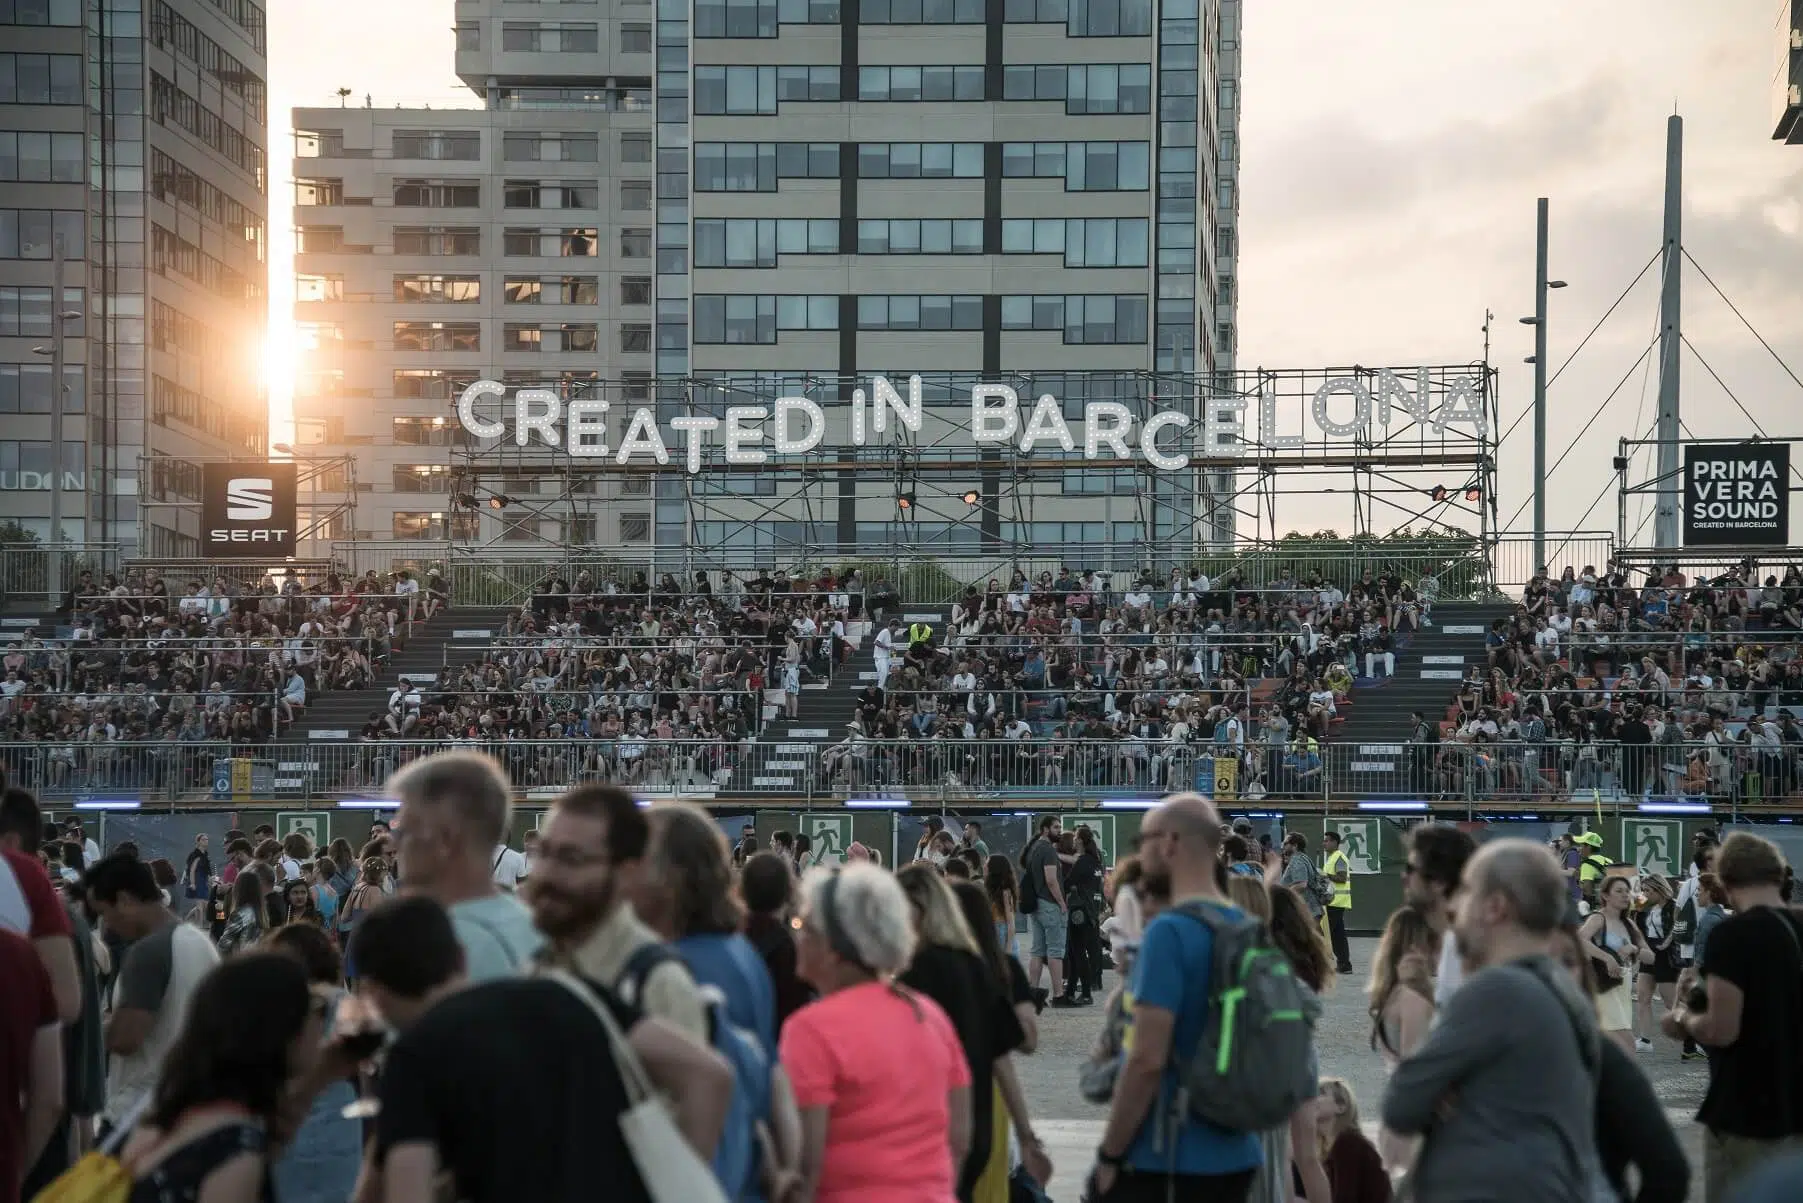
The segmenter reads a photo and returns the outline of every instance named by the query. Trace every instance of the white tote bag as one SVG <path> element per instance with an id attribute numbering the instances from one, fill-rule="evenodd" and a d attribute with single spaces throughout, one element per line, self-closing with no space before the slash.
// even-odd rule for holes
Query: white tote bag
<path id="1" fill-rule="evenodd" d="M 620 1132 L 638 1168 L 641 1179 L 654 1203 L 729 1203 L 711 1168 L 688 1144 L 650 1082 L 643 1067 L 608 1008 L 600 1002 L 585 984 L 564 969 L 541 970 L 543 976 L 558 983 L 582 1000 L 606 1030 L 611 1051 L 628 1098 L 628 1108 L 619 1118 Z"/>

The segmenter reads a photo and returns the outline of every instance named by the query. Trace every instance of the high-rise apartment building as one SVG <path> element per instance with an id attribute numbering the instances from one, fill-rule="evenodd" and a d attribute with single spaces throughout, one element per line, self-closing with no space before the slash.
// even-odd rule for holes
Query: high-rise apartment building
<path id="1" fill-rule="evenodd" d="M 1780 0 L 1776 26 L 1777 64 L 1774 81 L 1776 126 L 1772 138 L 1793 145 L 1803 145 L 1803 0 Z"/>
<path id="2" fill-rule="evenodd" d="M 260 362 L 266 325 L 267 176 L 264 11 L 252 0 L 0 0 L 0 416 L 0 522 L 48 540 L 55 509 L 66 540 L 118 542 L 127 554 L 199 555 L 199 464 L 208 458 L 263 455 L 268 425 Z M 62 362 L 61 495 L 55 489 L 52 363 Z M 59 299 L 54 272 L 60 246 L 64 272 Z"/>
<path id="3" fill-rule="evenodd" d="M 1087 469 L 1076 453 L 1040 446 L 1031 475 L 961 439 L 974 380 L 1013 382 L 1026 402 L 1051 392 L 1074 420 L 1088 401 L 1123 400 L 1137 415 L 1201 404 L 1194 382 L 1233 366 L 1239 0 L 703 0 L 685 5 L 458 0 L 455 65 L 483 110 L 297 110 L 299 317 L 315 345 L 295 406 L 320 454 L 357 453 L 356 527 L 363 537 L 590 542 L 767 550 L 913 539 L 954 548 L 1010 539 L 1078 545 L 1231 537 L 1231 517 L 1205 530 L 1205 496 L 1231 491 L 1232 475 Z M 451 403 L 462 383 L 480 377 L 580 394 L 592 379 L 612 401 L 615 436 L 633 405 L 653 405 L 661 421 L 803 391 L 825 407 L 830 431 L 819 464 L 695 478 L 612 475 L 584 482 L 579 506 L 519 506 L 573 487 L 532 470 L 555 457 L 517 457 L 517 474 L 472 493 L 453 469 L 472 458 Z M 843 399 L 874 374 L 924 376 L 929 420 L 905 452 L 847 445 Z M 909 478 L 909 460 L 969 458 L 968 480 Z"/>

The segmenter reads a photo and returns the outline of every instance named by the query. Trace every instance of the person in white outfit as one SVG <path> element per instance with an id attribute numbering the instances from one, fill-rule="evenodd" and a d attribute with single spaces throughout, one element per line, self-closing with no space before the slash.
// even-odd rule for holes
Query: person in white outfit
<path id="1" fill-rule="evenodd" d="M 893 654 L 895 633 L 899 626 L 898 621 L 893 620 L 879 628 L 875 636 L 874 651 L 877 689 L 885 689 L 887 676 L 889 675 Z"/>

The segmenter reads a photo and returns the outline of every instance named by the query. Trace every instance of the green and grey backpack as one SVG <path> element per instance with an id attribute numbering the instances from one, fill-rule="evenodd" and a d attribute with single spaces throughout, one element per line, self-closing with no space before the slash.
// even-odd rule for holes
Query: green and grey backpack
<path id="1" fill-rule="evenodd" d="M 1182 1092 L 1179 1106 L 1197 1119 L 1230 1131 L 1261 1132 L 1286 1122 L 1302 1103 L 1316 1096 L 1318 1066 L 1313 1053 L 1313 1028 L 1322 1011 L 1317 996 L 1292 970 L 1289 960 L 1272 942 L 1264 924 L 1252 916 L 1234 914 L 1204 902 L 1190 901 L 1174 905 L 1173 911 L 1206 925 L 1214 936 L 1206 1028 L 1190 1062 L 1181 1068 Z"/>

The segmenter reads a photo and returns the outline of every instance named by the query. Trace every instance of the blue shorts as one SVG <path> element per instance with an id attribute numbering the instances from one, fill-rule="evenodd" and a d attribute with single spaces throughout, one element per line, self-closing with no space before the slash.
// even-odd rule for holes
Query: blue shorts
<path id="1" fill-rule="evenodd" d="M 1033 911 L 1027 916 L 1030 941 L 1029 956 L 1050 960 L 1062 960 L 1066 955 L 1067 913 L 1054 902 L 1048 899 L 1039 899 Z"/>

